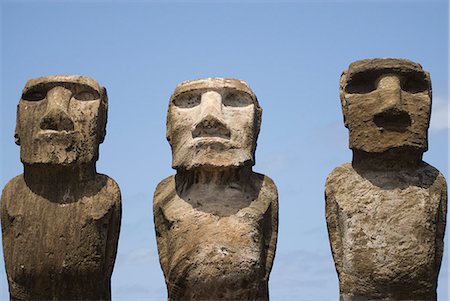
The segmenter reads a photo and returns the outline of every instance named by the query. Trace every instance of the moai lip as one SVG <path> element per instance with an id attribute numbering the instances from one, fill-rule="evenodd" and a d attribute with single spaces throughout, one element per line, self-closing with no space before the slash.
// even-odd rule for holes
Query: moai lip
<path id="1" fill-rule="evenodd" d="M 21 148 L 21 160 L 24 166 L 24 173 L 10 180 L 3 191 L 0 206 L 2 228 L 3 250 L 11 300 L 111 300 L 110 282 L 117 249 L 121 211 L 121 200 L 119 187 L 110 177 L 95 172 L 99 145 L 103 141 L 106 132 L 107 100 L 106 89 L 102 87 L 92 78 L 75 75 L 57 75 L 32 79 L 26 83 L 17 109 L 16 142 Z"/>
<path id="2" fill-rule="evenodd" d="M 159 255 L 167 286 L 169 300 L 268 300 L 268 280 L 276 248 L 278 217 L 278 204 L 276 186 L 270 178 L 252 171 L 257 138 L 259 131 L 262 111 L 254 94 L 246 83 L 236 79 L 208 78 L 183 82 L 177 86 L 170 100 L 167 121 L 167 137 L 172 149 L 173 167 L 177 173 L 158 183 L 154 196 L 154 218 Z"/>
<path id="3" fill-rule="evenodd" d="M 439 171 L 422 160 L 422 155 L 428 148 L 427 134 L 431 109 L 431 83 L 429 74 L 418 64 L 404 59 L 368 59 L 354 62 L 341 74 L 340 93 L 345 125 L 349 130 L 349 145 L 353 153 L 353 161 L 337 167 L 328 175 L 325 189 L 327 225 L 331 247 L 339 280 L 340 300 L 351 301 L 381 300 L 398 301 L 436 300 L 437 279 L 442 259 L 447 206 L 447 187 L 445 179 Z"/>

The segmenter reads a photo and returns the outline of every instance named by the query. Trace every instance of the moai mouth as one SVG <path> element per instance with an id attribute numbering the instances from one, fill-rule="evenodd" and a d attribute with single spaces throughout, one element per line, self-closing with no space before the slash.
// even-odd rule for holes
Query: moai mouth
<path id="1" fill-rule="evenodd" d="M 373 122 L 379 127 L 389 131 L 400 132 L 405 132 L 411 124 L 411 117 L 406 111 L 402 111 L 397 109 L 392 109 L 376 114 L 373 119 Z"/>
<path id="2" fill-rule="evenodd" d="M 210 137 L 215 138 L 221 138 L 229 140 L 231 135 L 230 131 L 225 124 L 216 118 L 212 117 L 206 117 L 201 122 L 196 125 L 192 133 L 193 138 L 206 138 Z"/>

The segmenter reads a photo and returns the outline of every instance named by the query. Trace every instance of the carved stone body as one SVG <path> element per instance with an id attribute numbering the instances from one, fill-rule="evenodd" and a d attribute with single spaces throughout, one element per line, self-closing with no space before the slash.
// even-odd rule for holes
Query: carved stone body
<path id="1" fill-rule="evenodd" d="M 76 76 L 50 76 L 31 80 L 27 83 L 18 107 L 16 142 L 21 145 L 21 160 L 24 165 L 24 173 L 12 179 L 3 190 L 1 201 L 1 215 L 3 248 L 11 300 L 111 300 L 110 281 L 116 254 L 120 223 L 121 210 L 120 191 L 118 185 L 109 177 L 96 173 L 95 162 L 98 157 L 98 144 L 103 141 L 105 131 L 107 102 L 106 91 L 91 78 Z"/>
<path id="2" fill-rule="evenodd" d="M 327 208 L 327 220 L 334 259 L 339 275 L 342 300 L 436 300 L 436 292 L 437 278 L 442 256 L 446 200 L 446 193 L 445 179 L 437 170 L 423 162 L 418 168 L 387 171 L 375 171 L 354 169 L 351 164 L 345 164 L 336 168 L 329 176 L 326 184 Z"/>
<path id="3" fill-rule="evenodd" d="M 268 280 L 274 257 L 277 237 L 278 207 L 276 187 L 270 178 L 252 171 L 257 134 L 259 130 L 260 110 L 255 96 L 244 82 L 232 79 L 204 79 L 180 84 L 171 99 L 168 116 L 168 137 L 174 153 L 184 147 L 182 151 L 189 156 L 189 160 L 177 153 L 173 154 L 177 174 L 162 181 L 156 189 L 154 197 L 154 215 L 159 255 L 167 285 L 169 300 L 268 300 Z M 189 108 L 182 107 L 184 93 L 189 93 L 189 97 L 196 105 Z M 232 119 L 242 114 L 244 118 L 231 124 L 227 110 L 234 110 Z M 185 130 L 172 131 L 178 124 L 186 125 Z M 181 122 L 178 118 L 188 119 L 192 117 L 192 122 Z M 177 114 L 180 110 L 185 116 Z"/>
<path id="4" fill-rule="evenodd" d="M 447 187 L 444 177 L 433 167 L 422 161 L 422 154 L 427 148 L 427 132 L 431 102 L 431 87 L 428 75 L 415 63 L 400 59 L 370 59 L 353 63 L 341 78 L 341 98 L 346 125 L 350 132 L 350 147 L 353 151 L 353 161 L 335 168 L 326 180 L 326 215 L 330 241 L 340 285 L 340 299 L 344 301 L 388 300 L 392 301 L 419 300 L 424 301 L 436 300 L 437 279 L 442 258 L 447 204 Z"/>

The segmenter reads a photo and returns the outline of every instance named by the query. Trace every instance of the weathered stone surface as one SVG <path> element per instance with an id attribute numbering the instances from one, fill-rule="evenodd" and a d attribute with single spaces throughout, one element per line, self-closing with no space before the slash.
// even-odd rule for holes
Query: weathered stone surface
<path id="1" fill-rule="evenodd" d="M 167 285 L 169 300 L 268 300 L 268 280 L 275 253 L 278 221 L 278 200 L 276 186 L 270 178 L 252 171 L 256 141 L 259 130 L 262 111 L 254 94 L 245 82 L 235 79 L 209 78 L 184 82 L 178 85 L 170 100 L 167 122 L 167 136 L 172 148 L 173 166 L 177 173 L 159 183 L 154 196 L 154 217 L 160 261 Z"/>
<path id="2" fill-rule="evenodd" d="M 422 70 L 421 66 L 408 60 L 392 59 L 367 59 L 353 62 L 340 78 L 340 93 L 345 125 L 349 130 L 349 142 L 350 148 L 362 151 L 380 153 L 387 150 L 402 147 L 416 149 L 423 152 L 427 150 L 427 131 L 429 123 L 431 104 L 431 83 L 429 73 Z"/>
<path id="3" fill-rule="evenodd" d="M 11 300 L 111 300 L 110 281 L 116 254 L 120 223 L 121 210 L 120 191 L 118 185 L 108 176 L 96 173 L 95 164 L 98 157 L 98 145 L 104 140 L 107 111 L 107 91 L 93 79 L 83 76 L 59 75 L 38 78 L 28 81 L 23 91 L 17 113 L 16 141 L 21 147 L 21 160 L 24 165 L 24 173 L 10 180 L 3 191 L 1 201 L 1 216 L 3 248 Z"/>
<path id="4" fill-rule="evenodd" d="M 326 199 L 326 216 L 331 247 L 340 283 L 340 299 L 345 301 L 388 300 L 436 300 L 437 279 L 442 258 L 447 205 L 447 188 L 445 179 L 438 170 L 422 161 L 422 153 L 427 150 L 427 131 L 429 124 L 431 104 L 431 86 L 429 74 L 418 64 L 402 59 L 369 59 L 355 62 L 342 75 L 340 85 L 341 100 L 345 123 L 350 135 L 350 147 L 353 152 L 353 161 L 335 168 L 327 178 L 325 195 Z"/>

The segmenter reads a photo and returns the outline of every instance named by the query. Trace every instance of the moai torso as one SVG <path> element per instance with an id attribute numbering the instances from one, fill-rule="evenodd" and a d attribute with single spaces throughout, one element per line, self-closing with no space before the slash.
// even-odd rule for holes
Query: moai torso
<path id="1" fill-rule="evenodd" d="M 204 79 L 180 83 L 172 97 L 168 115 L 168 136 L 173 152 L 173 165 L 178 173 L 162 181 L 156 189 L 154 199 L 154 214 L 160 260 L 168 288 L 169 300 L 268 300 L 268 280 L 273 261 L 276 246 L 278 214 L 276 187 L 270 178 L 251 171 L 261 111 L 254 95 L 245 83 L 232 79 Z"/>
<path id="2" fill-rule="evenodd" d="M 394 59 L 373 59 L 354 62 L 341 78 L 341 97 L 346 124 L 350 132 L 350 146 L 353 151 L 353 162 L 339 166 L 328 176 L 326 186 L 326 213 L 330 242 L 340 283 L 340 300 L 423 300 L 436 300 L 436 288 L 443 250 L 443 241 L 447 203 L 447 192 L 445 179 L 436 169 L 422 161 L 422 153 L 427 149 L 427 132 L 431 102 L 428 74 L 418 65 L 406 60 Z"/>
<path id="3" fill-rule="evenodd" d="M 416 169 L 398 171 L 358 172 L 348 163 L 336 168 L 328 177 L 326 190 L 327 202 L 327 219 L 334 258 L 339 275 L 342 296 L 342 300 L 436 300 L 436 282 L 442 256 L 446 193 L 445 180 L 437 170 L 424 163 Z"/>
<path id="4" fill-rule="evenodd" d="M 3 247 L 11 300 L 110 300 L 110 283 L 117 247 L 121 212 L 119 187 L 112 179 L 95 171 L 95 162 L 98 157 L 98 145 L 103 139 L 106 120 L 107 93 L 93 79 L 77 76 L 50 76 L 31 80 L 27 83 L 18 107 L 16 142 L 21 145 L 21 159 L 24 164 L 24 173 L 12 179 L 3 190 L 1 202 L 1 215 Z"/>

